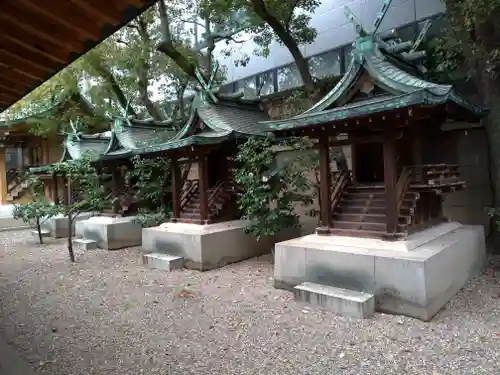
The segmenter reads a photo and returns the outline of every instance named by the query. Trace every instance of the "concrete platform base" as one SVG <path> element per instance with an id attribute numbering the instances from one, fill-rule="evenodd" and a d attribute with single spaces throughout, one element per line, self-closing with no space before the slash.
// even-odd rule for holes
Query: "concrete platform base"
<path id="1" fill-rule="evenodd" d="M 86 239 L 93 240 L 97 242 L 98 247 L 102 249 L 113 250 L 141 245 L 141 226 L 134 222 L 135 217 L 129 217 L 115 218 L 104 216 L 97 216 L 84 220 L 76 222 L 76 234 Z"/>
<path id="2" fill-rule="evenodd" d="M 77 250 L 86 251 L 90 250 L 94 250 L 98 248 L 97 243 L 97 242 L 93 240 L 83 239 L 77 239 L 73 240 L 73 245 Z"/>
<path id="3" fill-rule="evenodd" d="M 376 299 L 376 310 L 415 317 L 426 321 L 431 319 L 471 278 L 479 273 L 484 265 L 486 253 L 483 226 L 463 226 L 457 223 L 444 223 L 437 226 L 410 236 L 406 241 L 391 242 L 380 240 L 369 239 L 311 235 L 279 243 L 275 247 L 275 287 L 292 290 L 295 285 L 309 282 L 332 286 L 374 294 Z"/>
<path id="4" fill-rule="evenodd" d="M 306 282 L 294 287 L 295 300 L 299 301 L 303 301 L 319 307 L 327 309 L 339 315 L 358 318 L 367 318 L 375 312 L 375 297 L 371 294 L 318 284 Z"/>
<path id="5" fill-rule="evenodd" d="M 166 223 L 154 228 L 146 228 L 142 230 L 142 249 L 146 252 L 157 252 L 182 257 L 185 261 L 184 267 L 205 271 L 221 267 L 228 264 L 244 260 L 270 252 L 276 240 L 272 238 L 264 238 L 258 241 L 254 237 L 244 233 L 245 221 L 237 220 L 228 222 L 205 225 L 178 223 Z M 278 240 L 284 240 L 298 236 L 298 230 L 290 230 L 280 235 Z"/>
<path id="6" fill-rule="evenodd" d="M 68 236 L 68 221 L 67 216 L 59 215 L 49 219 L 43 223 L 42 227 L 50 232 L 51 236 L 55 238 L 63 238 Z M 75 232 L 76 223 L 83 220 L 86 220 L 96 215 L 96 213 L 89 212 L 85 212 L 77 216 L 73 223 L 72 229 L 73 231 L 72 233 L 74 236 Z"/>
<path id="7" fill-rule="evenodd" d="M 163 270 L 170 271 L 183 268 L 184 259 L 182 257 L 174 256 L 169 255 L 161 253 L 149 253 L 147 254 L 143 254 L 142 258 L 143 262 L 148 268 L 159 269 Z"/>

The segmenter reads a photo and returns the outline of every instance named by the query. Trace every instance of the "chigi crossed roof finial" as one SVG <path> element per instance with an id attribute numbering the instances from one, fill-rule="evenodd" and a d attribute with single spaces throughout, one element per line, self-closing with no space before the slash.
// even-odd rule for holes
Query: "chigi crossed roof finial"
<path id="1" fill-rule="evenodd" d="M 375 42 L 377 47 L 393 54 L 398 54 L 405 60 L 414 62 L 421 59 L 426 56 L 425 51 L 417 51 L 431 26 L 431 20 L 427 20 L 415 41 L 402 41 L 401 39 L 395 38 L 393 33 L 389 36 L 382 36 L 377 33 L 393 0 L 382 0 L 382 5 L 380 11 L 376 13 L 376 17 L 372 27 L 369 31 L 363 26 L 361 22 L 346 5 L 344 11 L 347 18 L 355 27 L 358 37 L 353 45 L 354 49 L 353 52 L 354 58 L 359 59 L 363 58 L 362 54 L 364 50 L 371 50 Z"/>
<path id="2" fill-rule="evenodd" d="M 219 66 L 218 62 L 214 58 L 212 65 L 210 75 L 208 82 L 206 82 L 204 77 L 199 68 L 197 66 L 195 73 L 197 79 L 201 86 L 202 90 L 202 100 L 206 102 L 207 96 L 210 97 L 215 104 L 219 102 L 212 90 L 212 87 L 214 83 L 217 72 L 218 72 Z"/>

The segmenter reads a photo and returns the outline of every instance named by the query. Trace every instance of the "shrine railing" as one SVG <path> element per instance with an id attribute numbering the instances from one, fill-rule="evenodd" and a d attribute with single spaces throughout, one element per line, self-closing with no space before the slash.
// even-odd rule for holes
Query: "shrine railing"
<path id="1" fill-rule="evenodd" d="M 208 200 L 208 206 L 211 207 L 215 202 L 218 196 L 224 189 L 224 182 L 223 180 L 219 180 L 211 190 L 210 193 Z"/>
<path id="2" fill-rule="evenodd" d="M 341 170 L 336 172 L 336 177 L 332 183 L 331 204 L 331 210 L 333 211 L 341 199 L 344 191 L 350 181 L 350 171 Z"/>
<path id="3" fill-rule="evenodd" d="M 410 169 L 411 175 L 411 183 L 412 187 L 435 187 L 444 186 L 452 184 L 462 183 L 460 176 L 458 165 L 448 164 L 429 164 L 425 165 L 415 165 L 404 168 Z"/>
<path id="4" fill-rule="evenodd" d="M 180 202 L 180 208 L 183 209 L 193 195 L 198 191 L 199 187 L 199 181 L 200 180 L 197 179 L 193 180 L 186 180 L 185 183 L 184 188 L 181 193 Z"/>
<path id="5" fill-rule="evenodd" d="M 412 176 L 411 168 L 409 167 L 404 167 L 399 177 L 396 188 L 397 194 L 397 211 L 399 212 L 405 196 L 408 189 L 409 188 Z"/>

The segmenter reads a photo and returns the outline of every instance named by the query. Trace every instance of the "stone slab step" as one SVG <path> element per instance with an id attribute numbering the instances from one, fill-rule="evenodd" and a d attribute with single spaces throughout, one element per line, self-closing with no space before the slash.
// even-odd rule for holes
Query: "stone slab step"
<path id="1" fill-rule="evenodd" d="M 93 250 L 97 249 L 98 247 L 97 242 L 93 240 L 87 239 L 74 239 L 73 242 L 73 246 L 77 249 L 82 251 Z"/>
<path id="2" fill-rule="evenodd" d="M 366 293 L 324 285 L 308 282 L 306 282 L 294 287 L 295 300 L 299 301 L 303 301 L 329 310 L 339 315 L 358 318 L 366 318 L 373 314 L 375 310 L 375 300 L 374 295 Z"/>
<path id="3" fill-rule="evenodd" d="M 49 230 L 43 229 L 42 228 L 41 232 L 42 237 L 48 237 L 52 234 L 51 233 Z M 31 233 L 32 236 L 38 238 L 38 231 L 36 230 L 32 230 Z"/>
<path id="4" fill-rule="evenodd" d="M 163 270 L 170 271 L 183 268 L 184 261 L 183 257 L 175 256 L 170 255 L 162 253 L 148 253 L 142 255 L 143 264 L 147 266 L 148 268 L 159 269 Z"/>

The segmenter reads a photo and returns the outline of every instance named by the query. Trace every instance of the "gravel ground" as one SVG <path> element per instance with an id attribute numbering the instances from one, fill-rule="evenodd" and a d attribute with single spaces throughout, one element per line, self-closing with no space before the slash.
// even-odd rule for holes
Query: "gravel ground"
<path id="1" fill-rule="evenodd" d="M 272 267 L 267 256 L 205 273 L 187 270 L 168 273 L 141 267 L 139 249 L 135 248 L 115 252 L 95 251 L 79 254 L 77 264 L 71 265 L 68 260 L 64 240 L 53 240 L 46 246 L 31 245 L 26 232 L 0 233 L 0 332 L 35 369 L 37 375 L 126 374 L 224 375 L 229 374 L 309 374 L 451 374 L 500 374 L 500 258 L 491 258 L 489 266 L 480 278 L 473 281 L 429 324 L 410 318 L 379 314 L 368 320 L 357 320 L 340 317 L 294 302 L 290 293 L 274 289 L 272 285 Z"/>

